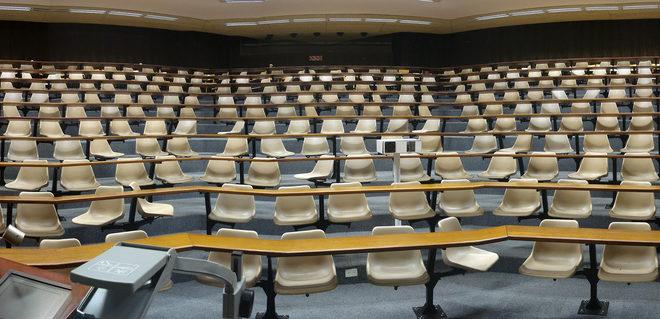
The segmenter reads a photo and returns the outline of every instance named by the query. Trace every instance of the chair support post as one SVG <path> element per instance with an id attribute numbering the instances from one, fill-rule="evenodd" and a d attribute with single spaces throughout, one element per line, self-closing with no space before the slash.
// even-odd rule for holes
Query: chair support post
<path id="1" fill-rule="evenodd" d="M 51 192 L 54 194 L 56 194 L 58 190 L 57 189 L 58 177 L 59 171 L 59 167 L 53 167 L 53 175 L 52 179 Z"/>
<path id="2" fill-rule="evenodd" d="M 208 217 L 210 215 L 211 211 L 210 193 L 206 192 L 202 194 L 204 195 L 204 196 L 206 215 L 206 227 L 207 235 L 211 235 L 212 228 L 214 224 Z"/>
<path id="3" fill-rule="evenodd" d="M 599 281 L 598 274 L 597 276 L 598 270 L 596 263 L 596 248 L 595 244 L 587 244 L 589 248 L 590 263 L 588 268 L 584 269 L 583 272 L 590 284 L 590 299 L 582 301 L 579 309 L 578 314 L 589 315 L 595 315 L 606 316 L 608 311 L 609 302 L 599 300 L 597 294 L 597 285 Z"/>
<path id="4" fill-rule="evenodd" d="M 287 319 L 290 317 L 287 315 L 278 315 L 276 311 L 276 305 L 275 301 L 276 293 L 274 287 L 274 280 L 272 262 L 272 257 L 267 255 L 267 278 L 264 282 L 262 279 L 258 284 L 263 290 L 267 297 L 267 301 L 266 312 L 258 313 L 254 319 Z"/>
<path id="5" fill-rule="evenodd" d="M 13 203 L 9 202 L 6 205 L 6 220 L 5 224 L 8 228 L 10 224 L 11 225 L 13 218 Z M 6 248 L 10 248 L 13 246 L 7 241 L 5 241 L 5 246 Z"/>
<path id="6" fill-rule="evenodd" d="M 413 307 L 413 311 L 415 314 L 417 319 L 432 319 L 447 318 L 447 316 L 440 306 L 434 304 L 434 289 L 440 279 L 440 275 L 435 273 L 435 264 L 437 249 L 433 248 L 428 251 L 427 265 L 426 266 L 429 277 L 429 281 L 425 284 L 426 292 L 426 300 L 424 305 L 420 307 Z"/>
<path id="7" fill-rule="evenodd" d="M 541 189 L 542 202 L 543 210 L 539 217 L 542 219 L 547 217 L 548 215 L 549 208 L 548 203 L 548 198 L 547 189 Z"/>
<path id="8" fill-rule="evenodd" d="M 245 182 L 245 166 L 244 161 L 240 161 L 239 164 L 239 176 L 240 184 L 244 184 Z"/>

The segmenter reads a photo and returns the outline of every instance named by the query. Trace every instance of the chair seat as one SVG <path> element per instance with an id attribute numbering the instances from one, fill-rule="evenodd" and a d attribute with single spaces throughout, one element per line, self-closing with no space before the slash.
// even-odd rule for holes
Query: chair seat
<path id="1" fill-rule="evenodd" d="M 576 172 L 568 174 L 568 177 L 572 179 L 585 180 L 597 180 L 608 175 L 607 171 L 602 173 L 596 172 Z"/>
<path id="2" fill-rule="evenodd" d="M 456 208 L 451 208 L 443 207 L 440 202 L 439 206 L 445 213 L 447 216 L 462 217 L 471 217 L 480 216 L 484 214 L 484 210 L 480 206 L 476 205 L 470 207 Z"/>
<path id="3" fill-rule="evenodd" d="M 117 152 L 112 151 L 114 152 L 95 153 L 92 153 L 90 154 L 98 159 L 111 159 L 120 157 L 126 154 L 118 152 Z"/>
<path id="4" fill-rule="evenodd" d="M 401 176 L 400 178 L 402 182 L 406 182 L 417 181 L 421 182 L 423 181 L 427 181 L 431 179 L 431 177 L 425 173 L 424 173 L 420 175 L 409 175 Z"/>
<path id="5" fill-rule="evenodd" d="M 656 266 L 654 269 L 648 268 L 641 269 L 633 271 L 628 271 L 611 267 L 610 266 L 601 264 L 598 274 L 599 279 L 606 281 L 623 282 L 629 283 L 636 282 L 644 282 L 655 281 L 658 277 L 658 269 Z"/>
<path id="6" fill-rule="evenodd" d="M 345 182 L 360 182 L 364 183 L 367 182 L 372 182 L 377 180 L 377 178 L 378 177 L 369 175 L 370 176 L 358 176 L 352 175 L 354 176 L 342 177 L 342 181 Z"/>
<path id="7" fill-rule="evenodd" d="M 541 204 L 540 202 L 536 205 L 520 206 L 512 207 L 507 205 L 505 206 L 500 205 L 500 206 L 494 209 L 493 214 L 500 216 L 530 216 L 539 209 Z"/>
<path id="8" fill-rule="evenodd" d="M 199 155 L 198 153 L 191 150 L 186 151 L 182 152 L 176 151 L 171 151 L 170 153 L 178 157 L 194 157 Z"/>
<path id="9" fill-rule="evenodd" d="M 174 209 L 172 205 L 160 203 L 148 203 L 143 202 L 138 206 L 138 211 L 144 216 L 148 217 L 169 216 L 173 216 L 174 212 Z"/>
<path id="10" fill-rule="evenodd" d="M 392 286 L 398 286 L 419 285 L 424 284 L 429 280 L 429 276 L 423 264 L 420 265 L 416 264 L 412 265 L 408 263 L 405 268 L 401 267 L 389 267 L 381 264 L 372 267 L 367 271 L 368 275 L 368 280 L 375 285 Z"/>
<path id="11" fill-rule="evenodd" d="M 491 172 L 485 171 L 478 174 L 478 176 L 482 178 L 495 179 L 497 180 L 502 179 L 506 179 L 515 174 L 516 173 L 515 171 L 511 172 Z"/>
<path id="12" fill-rule="evenodd" d="M 555 178 L 557 175 L 556 173 L 538 174 L 528 174 L 528 172 L 525 172 L 527 173 L 523 174 L 522 178 L 535 179 L 539 181 L 549 181 Z"/>
<path id="13" fill-rule="evenodd" d="M 260 278 L 261 273 L 258 271 L 250 267 L 243 267 L 243 279 L 246 283 L 246 287 L 253 287 Z M 224 287 L 224 282 L 214 277 L 205 275 L 197 275 L 196 278 L 201 283 L 222 288 Z"/>
<path id="14" fill-rule="evenodd" d="M 222 210 L 214 209 L 208 216 L 209 219 L 221 222 L 230 223 L 246 223 L 250 221 L 254 218 L 254 212 L 248 211 L 238 211 L 226 212 Z"/>
<path id="15" fill-rule="evenodd" d="M 15 180 L 11 182 L 10 182 L 5 185 L 6 188 L 10 189 L 28 191 L 36 191 L 49 184 L 49 182 L 47 181 L 40 183 L 33 183 L 27 182 L 23 180 Z"/>
<path id="16" fill-rule="evenodd" d="M 276 152 L 267 152 L 262 153 L 270 157 L 278 158 L 282 158 L 290 156 L 295 155 L 295 153 L 290 151 L 278 151 Z"/>
<path id="17" fill-rule="evenodd" d="M 285 273 L 281 271 L 277 272 L 275 280 L 275 293 L 285 295 L 305 294 L 318 293 L 328 291 L 335 289 L 337 285 L 336 275 L 336 271 L 333 266 L 331 269 L 322 269 L 321 271 L 298 273 Z"/>
<path id="18" fill-rule="evenodd" d="M 470 247 L 453 248 L 459 250 L 455 250 L 450 254 L 448 254 L 448 250 L 452 248 L 448 248 L 443 254 L 443 260 L 448 266 L 478 271 L 487 271 L 499 258 L 498 254 L 470 246 Z"/>
<path id="19" fill-rule="evenodd" d="M 17 223 L 16 226 L 19 230 L 23 231 L 28 237 L 44 238 L 45 237 L 58 237 L 64 235 L 65 231 L 61 224 L 51 225 L 43 225 L 27 224 Z"/>
<path id="20" fill-rule="evenodd" d="M 582 264 L 582 259 L 568 259 L 558 258 L 539 260 L 531 256 L 519 267 L 519 272 L 522 274 L 532 276 L 550 278 L 567 278 L 572 276 Z"/>
<path id="21" fill-rule="evenodd" d="M 395 219 L 404 220 L 418 220 L 431 218 L 435 216 L 436 212 L 432 208 L 424 209 L 413 210 L 409 209 L 399 211 L 395 211 L 391 206 L 390 211 Z"/>
<path id="22" fill-rule="evenodd" d="M 655 218 L 656 211 L 652 208 L 644 209 L 633 209 L 627 206 L 625 209 L 617 208 L 615 203 L 615 205 L 608 214 L 612 218 L 631 220 L 647 221 Z"/>
<path id="23" fill-rule="evenodd" d="M 186 175 L 182 175 L 180 176 L 162 177 L 158 177 L 158 179 L 168 184 L 175 184 L 191 182 L 193 181 L 193 177 Z"/>
<path id="24" fill-rule="evenodd" d="M 95 183 L 91 184 L 68 185 L 63 185 L 61 184 L 64 189 L 68 191 L 87 191 L 96 190 L 100 185 L 99 183 L 95 181 Z"/>
<path id="25" fill-rule="evenodd" d="M 124 215 L 112 216 L 102 216 L 104 217 L 95 216 L 87 212 L 75 217 L 71 220 L 74 224 L 94 226 L 98 226 L 107 225 L 112 223 L 120 219 Z"/>
<path id="26" fill-rule="evenodd" d="M 572 207 L 568 209 L 551 205 L 551 206 L 548 212 L 548 216 L 559 218 L 567 218 L 574 219 L 587 218 L 591 215 L 591 211 L 590 207 L 588 208 L 584 208 L 577 210 Z"/>
<path id="27" fill-rule="evenodd" d="M 357 221 L 361 221 L 370 219 L 372 217 L 372 213 L 370 209 L 366 208 L 353 211 L 343 211 L 339 213 L 329 208 L 327 212 L 328 220 L 334 223 L 347 223 Z"/>
<path id="28" fill-rule="evenodd" d="M 122 186 L 129 187 L 129 186 L 132 182 L 136 182 L 138 185 L 139 186 L 144 186 L 153 185 L 154 183 L 154 181 L 153 180 L 148 178 L 149 177 L 144 177 L 144 178 L 130 180 L 126 181 L 124 180 L 120 180 L 116 181 L 119 182 Z"/>
<path id="29" fill-rule="evenodd" d="M 219 184 L 230 183 L 235 180 L 236 176 L 230 177 L 216 176 L 204 175 L 199 178 L 199 179 L 205 182 L 215 184 Z"/>
<path id="30" fill-rule="evenodd" d="M 330 175 L 311 173 L 302 173 L 300 174 L 296 174 L 295 173 L 294 178 L 302 180 L 313 180 L 311 181 L 318 180 L 324 180 L 328 178 L 329 176 Z"/>
<path id="31" fill-rule="evenodd" d="M 245 178 L 245 183 L 249 185 L 261 187 L 275 187 L 279 184 L 280 180 L 272 180 L 274 181 L 268 180 L 264 180 L 252 178 L 248 175 L 246 179 Z"/>
<path id="32" fill-rule="evenodd" d="M 306 225 L 313 224 L 317 222 L 319 218 L 318 213 L 309 211 L 302 215 L 290 215 L 282 214 L 274 216 L 273 220 L 276 225 L 287 226 L 302 225 Z"/>

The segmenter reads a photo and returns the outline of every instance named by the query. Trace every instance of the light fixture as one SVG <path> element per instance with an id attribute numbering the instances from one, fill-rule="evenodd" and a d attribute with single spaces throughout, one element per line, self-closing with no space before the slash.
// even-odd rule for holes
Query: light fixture
<path id="1" fill-rule="evenodd" d="M 296 19 L 291 20 L 295 23 L 302 23 L 319 22 L 324 22 L 327 20 L 324 18 L 299 18 L 297 19 Z"/>
<path id="2" fill-rule="evenodd" d="M 546 13 L 542 10 L 528 10 L 530 11 L 525 11 L 511 12 L 510 15 L 513 16 L 525 16 L 541 14 Z"/>
<path id="3" fill-rule="evenodd" d="M 90 14 L 104 14 L 108 11 L 104 10 L 90 9 L 78 9 L 72 8 L 74 9 L 69 9 L 70 14 L 71 13 Z"/>
<path id="4" fill-rule="evenodd" d="M 31 11 L 31 7 L 17 6 L 0 6 L 0 10 L 5 11 Z"/>
<path id="5" fill-rule="evenodd" d="M 258 21 L 257 23 L 260 25 L 264 25 L 281 24 L 288 23 L 291 21 L 288 19 L 281 19 L 277 20 L 270 20 Z"/>
<path id="6" fill-rule="evenodd" d="M 144 16 L 146 17 L 145 18 L 158 20 L 171 21 L 175 21 L 179 19 L 175 17 L 166 16 L 154 15 L 149 14 Z"/>
<path id="7" fill-rule="evenodd" d="M 617 6 L 594 6 L 590 7 L 585 7 L 585 10 L 588 11 L 614 11 L 619 10 L 619 7 Z"/>
<path id="8" fill-rule="evenodd" d="M 111 15 L 119 16 L 132 17 L 139 17 L 143 16 L 143 14 L 135 12 L 116 11 L 109 11 L 108 14 Z"/>
<path id="9" fill-rule="evenodd" d="M 491 20 L 495 19 L 504 18 L 510 16 L 507 14 L 495 14 L 493 15 L 481 16 L 474 19 L 480 21 Z"/>
<path id="10" fill-rule="evenodd" d="M 653 4 L 644 4 L 640 5 L 631 5 L 623 6 L 622 9 L 625 10 L 639 10 L 658 9 L 659 7 L 659 5 Z"/>
<path id="11" fill-rule="evenodd" d="M 334 18 L 330 17 L 329 20 L 331 22 L 360 22 L 363 20 L 360 18 L 342 17 L 338 17 Z"/>
<path id="12" fill-rule="evenodd" d="M 385 18 L 365 18 L 364 20 L 365 22 L 378 23 L 395 23 L 399 20 L 395 19 Z"/>
<path id="13" fill-rule="evenodd" d="M 229 22 L 224 24 L 228 27 L 245 26 L 256 26 L 257 24 L 257 22 Z"/>
<path id="14" fill-rule="evenodd" d="M 430 25 L 431 23 L 430 21 L 414 20 L 407 20 L 403 19 L 398 21 L 400 22 L 398 23 L 407 24 L 424 25 Z"/>
<path id="15" fill-rule="evenodd" d="M 568 7 L 566 8 L 555 8 L 547 9 L 546 11 L 549 13 L 558 13 L 573 12 L 577 12 L 582 11 L 582 8 L 578 7 Z"/>

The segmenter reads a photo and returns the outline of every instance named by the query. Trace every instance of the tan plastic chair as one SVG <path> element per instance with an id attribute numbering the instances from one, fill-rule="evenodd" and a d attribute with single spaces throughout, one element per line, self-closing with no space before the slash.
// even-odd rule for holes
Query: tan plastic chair
<path id="1" fill-rule="evenodd" d="M 608 158 L 604 157 L 584 157 L 581 161 L 578 169 L 576 172 L 567 174 L 569 178 L 574 179 L 591 181 L 598 180 L 603 177 L 607 176 L 609 172 L 608 162 Z M 604 156 L 607 153 L 598 153 L 588 152 L 584 155 L 600 155 Z"/>
<path id="2" fill-rule="evenodd" d="M 95 137 L 104 136 L 105 134 L 103 130 L 103 127 L 100 121 L 96 120 L 79 120 L 79 126 L 78 135 L 86 137 Z"/>
<path id="3" fill-rule="evenodd" d="M 24 166 L 19 169 L 16 179 L 6 184 L 5 188 L 24 191 L 37 191 L 49 184 L 49 180 L 48 167 L 34 167 Z M 47 160 L 25 160 L 24 163 L 47 164 Z"/>
<path id="4" fill-rule="evenodd" d="M 257 255 L 245 254 L 242 258 L 242 277 L 246 284 L 246 287 L 252 287 L 261 278 L 262 266 L 261 256 Z M 217 231 L 216 236 L 227 237 L 249 238 L 258 239 L 259 237 L 255 231 L 230 229 L 226 228 L 222 228 Z M 231 253 L 215 252 L 209 252 L 208 260 L 231 269 Z M 198 275 L 196 279 L 202 283 L 219 287 L 224 287 L 224 283 L 214 277 L 202 275 Z"/>
<path id="5" fill-rule="evenodd" d="M 357 123 L 355 130 L 351 131 L 354 133 L 372 133 L 377 131 L 377 123 L 375 119 L 359 119 Z"/>
<path id="6" fill-rule="evenodd" d="M 377 179 L 375 167 L 373 159 L 352 159 L 352 157 L 356 157 L 361 155 L 348 155 L 346 160 L 344 162 L 344 172 L 342 180 L 345 182 L 369 182 L 376 181 Z"/>
<path id="7" fill-rule="evenodd" d="M 269 134 L 275 134 L 276 132 L 276 126 L 274 121 L 256 121 L 253 126 L 252 130 L 249 134 L 257 135 L 262 134 L 260 135 Z"/>
<path id="8" fill-rule="evenodd" d="M 39 248 L 52 249 L 65 248 L 82 246 L 79 240 L 75 238 L 67 238 L 65 239 L 45 239 L 40 241 L 39 244 Z"/>
<path id="9" fill-rule="evenodd" d="M 316 223 L 319 217 L 318 214 L 313 196 L 309 195 L 303 196 L 286 196 L 276 197 L 275 206 L 275 211 L 273 220 L 276 225 L 289 226 L 308 225 Z M 299 186 L 281 187 L 280 190 L 304 191 L 312 189 L 311 187 L 306 185 Z"/>
<path id="10" fill-rule="evenodd" d="M 124 214 L 124 199 L 121 198 L 113 199 L 92 201 L 88 210 L 84 213 L 73 218 L 72 222 L 80 225 L 99 226 L 111 224 L 123 218 Z M 100 186 L 95 190 L 95 195 L 110 195 L 123 193 L 123 186 Z"/>
<path id="11" fill-rule="evenodd" d="M 584 130 L 583 123 L 583 121 L 581 117 L 575 117 L 563 116 L 560 123 L 559 131 L 569 131 L 576 132 L 576 131 L 580 132 Z M 546 135 L 546 139 L 549 136 L 551 135 Z"/>
<path id="12" fill-rule="evenodd" d="M 273 160 L 269 160 L 265 161 L 255 161 L 251 162 L 248 171 L 248 175 L 246 179 L 245 178 L 245 183 L 251 185 L 261 187 L 274 187 L 278 186 L 281 180 L 281 176 L 278 162 Z"/>
<path id="13" fill-rule="evenodd" d="M 68 166 L 62 167 L 61 172 L 60 184 L 65 189 L 69 191 L 85 191 L 96 190 L 100 185 L 96 179 L 91 165 L 84 165 L 80 166 Z M 64 160 L 63 164 L 78 163 L 89 163 L 89 160 Z"/>
<path id="14" fill-rule="evenodd" d="M 224 156 L 239 156 L 243 155 L 248 154 L 249 150 L 248 149 L 248 143 L 247 138 L 228 138 L 225 145 L 223 152 L 217 155 Z"/>
<path id="15" fill-rule="evenodd" d="M 592 210 L 592 204 L 590 192 L 581 190 L 565 190 L 561 189 L 555 191 L 552 203 L 548 212 L 548 216 L 559 218 L 580 219 L 590 217 Z M 565 183 L 581 185 L 585 185 L 589 182 L 582 180 L 559 179 L 558 183 Z"/>
<path id="16" fill-rule="evenodd" d="M 615 201 L 609 213 L 610 217 L 619 219 L 645 221 L 654 219 L 656 210 L 654 193 L 650 192 L 624 192 L 622 191 L 617 193 Z M 651 182 L 622 181 L 621 186 L 651 186 Z"/>
<path id="17" fill-rule="evenodd" d="M 113 151 L 106 139 L 96 139 L 90 141 L 90 155 L 102 160 L 118 158 L 124 155 L 124 153 L 117 152 Z"/>
<path id="18" fill-rule="evenodd" d="M 386 132 L 391 133 L 406 133 L 410 132 L 409 123 L 407 119 L 390 119 L 387 125 Z"/>
<path id="19" fill-rule="evenodd" d="M 466 172 L 464 168 L 460 157 L 456 156 L 447 156 L 445 157 L 440 157 L 436 158 L 434 168 L 435 174 L 443 179 L 465 179 L 470 178 L 470 175 Z M 437 154 L 448 155 L 452 155 L 459 154 L 456 152 L 442 152 Z"/>
<path id="20" fill-rule="evenodd" d="M 146 232 L 142 230 L 134 230 L 132 231 L 126 231 L 108 234 L 106 235 L 105 240 L 106 243 L 117 243 L 121 242 L 134 240 L 148 238 L 148 236 Z"/>
<path id="21" fill-rule="evenodd" d="M 479 109 L 477 105 L 464 105 L 462 108 L 461 114 L 459 115 L 464 116 L 474 116 L 479 115 Z"/>
<path id="22" fill-rule="evenodd" d="M 514 114 L 529 114 L 533 113 L 532 103 L 517 103 L 515 107 L 513 113 Z"/>
<path id="23" fill-rule="evenodd" d="M 478 176 L 484 178 L 499 180 L 508 178 L 512 175 L 516 173 L 518 169 L 516 160 L 512 157 L 506 156 L 495 156 L 490 159 L 490 161 L 486 171 L 479 173 Z M 515 154 L 512 152 L 507 152 L 499 151 L 493 154 L 498 155 Z"/>
<path id="24" fill-rule="evenodd" d="M 294 177 L 301 180 L 308 180 L 312 181 L 325 180 L 332 175 L 334 162 L 333 160 L 324 160 L 324 158 L 329 158 L 334 157 L 331 155 L 322 155 L 316 163 L 314 167 L 311 172 L 305 173 L 295 174 Z"/>
<path id="25" fill-rule="evenodd" d="M 131 128 L 127 120 L 119 120 L 115 119 L 110 122 L 110 132 L 112 135 L 123 136 L 135 136 L 140 134 L 135 132 L 131 129 Z"/>
<path id="26" fill-rule="evenodd" d="M 475 194 L 473 190 L 453 190 L 451 191 L 443 191 L 440 195 L 438 205 L 440 209 L 442 209 L 447 216 L 462 217 L 471 217 L 483 215 L 484 211 L 479 205 L 476 200 Z M 459 179 L 455 180 L 442 180 L 441 184 L 469 183 L 469 180 L 465 179 Z"/>
<path id="27" fill-rule="evenodd" d="M 533 244 L 533 248 L 531 254 L 519 268 L 519 272 L 524 275 L 556 279 L 561 278 L 568 278 L 574 275 L 577 270 L 582 266 L 582 251 L 581 244 L 575 243 L 558 243 L 552 242 L 538 241 Z M 579 228 L 577 220 L 560 220 L 546 219 L 541 221 L 539 227 L 575 228 Z"/>
<path id="28" fill-rule="evenodd" d="M 341 120 L 327 120 L 327 119 L 322 121 L 322 125 L 321 128 L 320 133 L 325 134 L 340 134 L 345 132 L 344 130 L 344 126 Z"/>
<path id="29" fill-rule="evenodd" d="M 277 272 L 275 278 L 275 293 L 283 295 L 307 294 L 318 293 L 333 290 L 337 285 L 336 271 L 332 255 L 322 255 L 320 256 L 282 257 L 277 258 Z M 325 233 L 321 230 L 313 230 L 294 232 L 287 232 L 282 235 L 282 240 L 308 239 L 325 238 Z"/>
<path id="30" fill-rule="evenodd" d="M 654 182 L 658 181 L 658 174 L 651 158 L 636 158 L 624 157 L 621 167 L 621 174 L 622 180 L 633 181 L 639 181 Z M 626 153 L 626 155 L 637 156 L 648 156 L 650 153 Z"/>
<path id="31" fill-rule="evenodd" d="M 310 124 L 308 120 L 291 120 L 288 125 L 287 130 L 285 134 L 306 134 L 310 132 Z"/>
<path id="32" fill-rule="evenodd" d="M 402 182 L 419 181 L 426 181 L 430 180 L 430 176 L 427 175 L 423 166 L 422 167 L 421 159 L 416 157 L 401 157 L 400 160 L 400 178 Z M 415 155 L 415 153 L 408 153 L 402 155 Z"/>
<path id="33" fill-rule="evenodd" d="M 179 120 L 179 121 L 175 129 L 172 133 L 174 135 L 192 135 L 197 134 L 197 121 L 195 120 Z M 185 117 L 188 116 L 183 114 L 183 111 L 187 109 L 188 108 L 184 108 L 182 111 L 181 117 Z"/>
<path id="34" fill-rule="evenodd" d="M 588 134 L 584 136 L 583 151 L 585 152 L 608 153 L 613 152 L 607 135 L 603 134 Z"/>
<path id="35" fill-rule="evenodd" d="M 372 218 L 372 213 L 369 207 L 366 197 L 364 193 L 352 194 L 328 195 L 328 206 L 327 213 L 329 221 L 335 223 L 347 223 L 365 220 Z M 352 182 L 348 183 L 334 183 L 330 185 L 331 189 L 342 189 L 359 187 L 363 186 L 358 182 Z"/>
<path id="36" fill-rule="evenodd" d="M 545 114 L 561 114 L 561 109 L 559 105 L 559 103 L 542 103 L 540 108 L 540 112 L 538 113 Z M 563 96 L 566 96 L 565 92 L 564 92 Z M 566 98 L 568 97 L 564 98 L 562 99 L 568 99 Z"/>
<path id="37" fill-rule="evenodd" d="M 421 153 L 424 154 L 442 152 L 443 150 L 441 136 L 418 136 L 418 137 L 421 141 Z"/>
<path id="38" fill-rule="evenodd" d="M 146 120 L 144 126 L 143 136 L 144 135 L 166 135 L 167 133 L 167 126 L 164 120 Z"/>
<path id="39" fill-rule="evenodd" d="M 208 216 L 209 219 L 220 222 L 232 224 L 239 223 L 246 223 L 252 220 L 256 213 L 255 199 L 253 195 L 243 195 L 237 194 L 219 193 L 213 210 Z M 253 189 L 251 185 L 231 184 L 225 184 L 220 188 L 224 189 L 248 191 Z"/>
<path id="40" fill-rule="evenodd" d="M 402 220 L 420 220 L 434 217 L 436 214 L 433 208 L 428 205 L 424 192 L 419 191 L 414 192 L 390 192 L 389 199 L 389 212 L 395 219 Z M 406 187 L 407 186 L 418 186 L 422 184 L 417 181 L 392 183 L 392 187 L 396 188 L 398 186 Z"/>
<path id="41" fill-rule="evenodd" d="M 492 132 L 511 132 L 516 130 L 516 119 L 514 118 L 499 118 L 495 121 L 494 126 Z"/>
<path id="42" fill-rule="evenodd" d="M 590 113 L 592 112 L 592 108 L 590 104 L 589 103 L 575 102 L 576 103 L 571 103 L 571 112 L 574 113 Z M 566 118 L 574 118 L 578 119 L 582 121 L 581 117 L 563 117 L 562 120 Z"/>
<path id="43" fill-rule="evenodd" d="M 11 140 L 9 146 L 7 155 L 7 159 L 11 161 L 18 161 L 16 162 L 27 160 L 38 160 L 39 158 L 37 150 L 37 145 L 35 140 Z"/>
<path id="44" fill-rule="evenodd" d="M 155 165 L 155 175 L 156 179 L 160 180 L 164 183 L 169 184 L 176 184 L 185 183 L 193 181 L 192 177 L 185 174 L 182 170 L 178 161 L 164 161 Z M 166 156 L 158 156 L 154 159 L 174 159 L 177 157 L 170 155 Z"/>
<path id="45" fill-rule="evenodd" d="M 86 157 L 83 151 L 82 146 L 79 140 L 59 140 L 54 142 L 54 146 L 53 157 L 58 160 L 70 160 L 85 159 Z"/>
<path id="46" fill-rule="evenodd" d="M 243 121 L 236 121 L 232 127 L 231 131 L 219 132 L 216 134 L 239 134 L 243 133 L 245 125 L 245 122 Z"/>
<path id="47" fill-rule="evenodd" d="M 527 129 L 525 130 L 528 132 L 544 132 L 551 131 L 552 125 L 549 117 L 531 117 L 529 120 L 529 125 Z"/>
<path id="48" fill-rule="evenodd" d="M 168 153 L 162 151 L 161 147 L 156 138 L 136 138 L 135 141 L 135 152 L 140 155 L 144 157 L 155 157 L 167 155 Z"/>
<path id="49" fill-rule="evenodd" d="M 340 151 L 347 155 L 365 155 L 370 153 L 366 148 L 366 146 L 364 142 L 364 138 L 361 136 L 342 136 L 340 139 Z"/>
<path id="50" fill-rule="evenodd" d="M 171 217 L 174 213 L 174 209 L 172 205 L 163 203 L 156 203 L 150 202 L 143 198 L 139 197 L 135 199 L 137 199 L 136 211 L 144 218 Z M 133 191 L 140 191 L 141 189 L 138 182 L 133 182 L 129 185 Z"/>
<path id="51" fill-rule="evenodd" d="M 301 155 L 310 156 L 321 155 L 329 153 L 329 146 L 326 137 L 305 137 L 303 140 L 302 149 L 300 153 Z"/>
<path id="52" fill-rule="evenodd" d="M 366 266 L 367 276 L 369 280 L 372 284 L 384 286 L 397 286 L 420 285 L 426 283 L 429 279 L 420 250 L 407 250 L 403 251 L 368 253 Z M 409 226 L 377 226 L 372 231 L 372 235 L 406 234 L 415 232 L 413 228 Z"/>
<path id="53" fill-rule="evenodd" d="M 518 217 L 523 216 L 529 216 L 536 212 L 541 207 L 541 198 L 537 189 L 526 189 L 506 188 L 502 201 L 498 207 L 493 210 L 493 214 L 499 216 L 514 216 Z M 531 184 L 539 182 L 534 179 L 511 179 L 510 182 L 515 183 L 527 183 Z"/>
<path id="54" fill-rule="evenodd" d="M 31 136 L 32 130 L 31 121 L 27 120 L 9 120 L 5 131 L 3 135 L 10 137 L 26 137 Z"/>
<path id="55" fill-rule="evenodd" d="M 60 222 L 57 211 L 54 205 L 50 204 L 37 204 L 17 203 L 16 215 L 14 225 L 29 237 L 43 238 L 48 237 L 58 237 L 63 235 L 65 231 Z M 54 199 L 53 193 L 48 192 L 21 192 L 19 198 L 31 198 Z"/>
<path id="56" fill-rule="evenodd" d="M 539 181 L 549 181 L 557 177 L 558 173 L 558 162 L 556 157 L 530 157 L 527 170 L 523 175 L 522 178 L 526 178 L 535 179 Z M 555 153 L 549 152 L 532 152 L 532 155 L 538 154 L 551 155 L 556 155 Z"/>
<path id="57" fill-rule="evenodd" d="M 443 262 L 450 267 L 458 268 L 475 271 L 486 271 L 492 267 L 497 262 L 499 258 L 498 254 L 471 246 L 446 248 L 442 254 Z M 438 232 L 448 232 L 463 231 L 459 221 L 456 217 L 450 217 L 442 219 L 438 223 Z"/>
<path id="58" fill-rule="evenodd" d="M 629 283 L 638 282 L 655 281 L 658 277 L 658 260 L 656 248 L 652 246 L 605 245 L 598 275 L 599 279 L 604 281 L 625 282 Z M 641 222 L 613 222 L 607 229 L 643 233 L 651 230 L 650 224 Z"/>
<path id="59" fill-rule="evenodd" d="M 469 119 L 467 123 L 466 128 L 463 132 L 465 133 L 469 133 L 486 132 L 488 129 L 487 123 L 486 119 L 480 118 L 471 118 L 473 119 Z"/>
<path id="60" fill-rule="evenodd" d="M 621 152 L 626 153 L 649 153 L 653 151 L 655 147 L 654 139 L 652 134 L 632 134 L 627 136 L 628 138 L 625 147 L 620 150 Z"/>
<path id="61" fill-rule="evenodd" d="M 436 132 L 440 130 L 440 120 L 436 119 L 430 119 L 426 120 L 422 128 L 418 130 L 414 130 L 411 132 L 415 133 L 434 132 Z"/>
<path id="62" fill-rule="evenodd" d="M 655 129 L 655 125 L 653 117 L 649 116 L 632 116 L 628 130 L 631 131 L 654 131 Z"/>
<path id="63" fill-rule="evenodd" d="M 470 149 L 465 151 L 466 154 L 486 154 L 498 150 L 497 140 L 496 140 L 495 136 L 491 135 L 478 135 L 474 137 L 472 145 Z"/>
<path id="64" fill-rule="evenodd" d="M 210 183 L 218 184 L 231 183 L 236 177 L 236 173 L 235 162 L 232 160 L 213 160 L 213 158 L 224 158 L 219 156 L 213 156 L 211 160 L 209 160 L 205 171 L 203 176 L 200 177 L 200 180 Z"/>
<path id="65" fill-rule="evenodd" d="M 290 156 L 296 154 L 292 152 L 285 149 L 283 142 L 281 138 L 265 138 L 261 139 L 260 146 L 261 150 L 259 151 L 264 155 L 277 158 L 281 158 Z"/>
<path id="66" fill-rule="evenodd" d="M 545 142 L 544 145 L 544 152 L 563 153 L 573 153 L 574 151 L 569 140 L 567 135 L 561 135 L 549 134 L 544 137 Z"/>
<path id="67" fill-rule="evenodd" d="M 137 160 L 140 158 L 119 158 L 115 170 L 115 180 L 120 184 L 126 187 L 129 187 L 131 183 L 136 182 L 140 186 L 154 185 L 154 181 L 149 177 L 147 172 L 143 163 L 121 163 L 121 161 L 126 161 Z"/>
<path id="68" fill-rule="evenodd" d="M 188 138 L 184 137 L 175 137 L 168 140 L 166 148 L 167 152 L 178 157 L 193 157 L 198 155 L 198 153 L 192 150 L 188 141 Z"/>
<path id="69" fill-rule="evenodd" d="M 505 152 L 522 153 L 530 152 L 531 148 L 532 140 L 532 135 L 522 134 L 518 135 L 517 135 L 513 145 L 509 148 L 504 148 L 499 151 Z"/>

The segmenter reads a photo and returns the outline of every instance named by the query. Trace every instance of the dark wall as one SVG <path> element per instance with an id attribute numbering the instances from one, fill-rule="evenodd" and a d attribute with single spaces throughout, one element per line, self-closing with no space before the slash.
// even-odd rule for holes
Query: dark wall
<path id="1" fill-rule="evenodd" d="M 134 62 L 212 68 L 265 66 L 271 63 L 278 66 L 289 65 L 342 64 L 442 66 L 531 59 L 585 57 L 660 55 L 660 19 L 650 20 L 588 21 L 514 26 L 457 33 L 445 35 L 404 33 L 346 41 L 265 41 L 197 32 L 185 32 L 156 29 L 84 24 L 60 24 L 0 21 L 0 37 L 3 41 L 0 50 L 0 59 L 5 59 Z M 308 62 L 309 55 L 323 55 L 323 62 Z"/>

